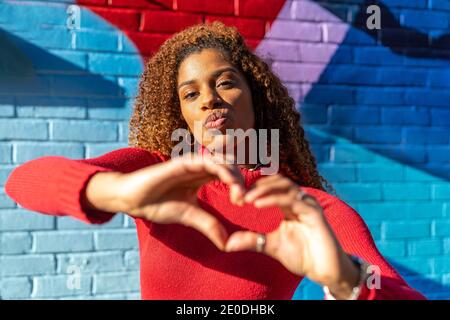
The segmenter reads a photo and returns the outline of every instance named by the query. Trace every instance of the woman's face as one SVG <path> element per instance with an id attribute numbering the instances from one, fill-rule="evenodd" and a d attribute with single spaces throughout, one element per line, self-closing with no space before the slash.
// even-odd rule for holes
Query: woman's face
<path id="1" fill-rule="evenodd" d="M 218 49 L 205 49 L 201 51 L 190 55 L 181 63 L 178 71 L 177 88 L 182 114 L 190 129 L 194 134 L 196 139 L 205 146 L 216 140 L 217 137 L 207 136 L 206 131 L 212 129 L 218 129 L 223 136 L 227 129 L 241 129 L 246 130 L 254 127 L 254 114 L 252 102 L 251 91 L 243 74 L 225 59 Z"/>

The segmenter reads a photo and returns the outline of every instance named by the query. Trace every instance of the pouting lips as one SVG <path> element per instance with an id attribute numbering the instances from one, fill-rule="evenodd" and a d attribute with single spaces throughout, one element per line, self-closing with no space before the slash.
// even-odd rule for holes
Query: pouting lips
<path id="1" fill-rule="evenodd" d="M 224 124 L 227 119 L 227 118 L 226 114 L 220 111 L 214 111 L 207 117 L 204 123 L 204 127 L 207 128 L 215 128 L 219 127 Z"/>

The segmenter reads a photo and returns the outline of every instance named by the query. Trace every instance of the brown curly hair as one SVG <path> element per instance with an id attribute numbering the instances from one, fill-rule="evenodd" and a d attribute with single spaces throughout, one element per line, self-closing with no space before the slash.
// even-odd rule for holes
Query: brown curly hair
<path id="1" fill-rule="evenodd" d="M 238 68 L 245 75 L 252 93 L 253 108 L 255 113 L 255 129 L 279 129 L 280 145 L 280 170 L 292 179 L 301 185 L 324 190 L 330 186 L 319 173 L 317 169 L 316 161 L 311 151 L 300 122 L 300 115 L 295 106 L 295 101 L 290 97 L 286 88 L 279 79 L 270 69 L 269 65 L 251 51 L 245 43 L 244 39 L 234 27 L 229 27 L 220 22 L 195 25 L 176 34 L 166 41 L 155 55 L 147 62 L 139 86 L 139 90 L 130 122 L 129 145 L 142 148 L 151 151 L 158 151 L 169 158 L 172 148 L 179 142 L 171 140 L 171 135 L 174 130 L 188 127 L 182 115 L 177 90 L 177 74 L 180 63 L 190 54 L 208 48 L 215 48 L 225 55 L 231 64 Z"/>

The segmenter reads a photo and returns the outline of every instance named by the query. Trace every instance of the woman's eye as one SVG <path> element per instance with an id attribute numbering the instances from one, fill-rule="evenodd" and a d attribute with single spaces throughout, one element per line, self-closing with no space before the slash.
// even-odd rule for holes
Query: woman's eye
<path id="1" fill-rule="evenodd" d="M 184 98 L 187 99 L 192 99 L 196 96 L 196 92 L 190 92 L 186 94 L 185 94 Z"/>
<path id="2" fill-rule="evenodd" d="M 220 82 L 218 86 L 222 86 L 228 88 L 228 87 L 232 87 L 234 85 L 233 81 L 226 80 L 228 81 L 224 81 Z"/>

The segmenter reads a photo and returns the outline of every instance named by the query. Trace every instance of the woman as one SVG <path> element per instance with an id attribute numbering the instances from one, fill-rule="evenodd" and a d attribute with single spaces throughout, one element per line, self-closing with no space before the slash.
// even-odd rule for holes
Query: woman
<path id="1" fill-rule="evenodd" d="M 318 173 L 315 161 L 300 125 L 300 117 L 286 89 L 265 62 L 249 51 L 238 31 L 219 23 L 194 26 L 177 34 L 163 44 L 146 65 L 130 125 L 130 147 L 114 151 L 94 159 L 76 160 L 53 156 L 40 158 L 21 165 L 13 171 L 6 184 L 6 193 L 25 208 L 51 215 L 68 215 L 88 223 L 105 223 L 120 211 L 135 219 L 140 249 L 142 299 L 290 299 L 304 276 L 324 286 L 327 299 L 423 299 L 422 295 L 408 286 L 377 250 L 367 227 L 357 213 L 343 202 L 325 192 L 325 181 Z M 250 164 L 251 151 L 245 143 L 245 162 L 220 163 L 205 150 L 214 152 L 229 141 L 225 132 L 231 129 L 278 129 L 280 169 L 278 174 L 263 176 L 261 165 Z M 202 146 L 199 152 L 171 158 L 171 153 L 177 142 L 171 140 L 171 133 L 180 128 L 188 129 Z M 202 124 L 204 129 L 216 129 L 220 134 L 211 136 L 208 130 L 196 130 L 196 123 Z"/>

